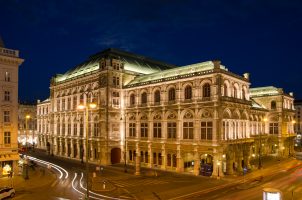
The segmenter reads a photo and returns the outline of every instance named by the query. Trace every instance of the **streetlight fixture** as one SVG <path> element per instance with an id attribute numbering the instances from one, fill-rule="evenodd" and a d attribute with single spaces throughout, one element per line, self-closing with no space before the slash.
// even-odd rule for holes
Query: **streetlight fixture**
<path id="1" fill-rule="evenodd" d="M 25 118 L 25 130 L 26 128 L 25 133 L 25 149 L 27 153 L 28 148 L 27 147 L 27 138 L 28 132 L 27 134 L 28 130 L 28 120 L 32 117 L 30 115 L 26 115 Z"/>
<path id="2" fill-rule="evenodd" d="M 262 141 L 260 140 L 262 140 L 261 136 L 262 134 L 262 130 L 259 134 L 259 156 L 258 165 L 258 169 L 261 169 L 262 167 L 261 155 L 262 151 L 261 149 L 262 147 Z M 263 121 L 265 124 L 267 122 L 267 118 L 264 118 Z M 265 129 L 265 126 L 264 127 Z"/>
<path id="3" fill-rule="evenodd" d="M 88 134 L 89 136 L 88 121 L 88 114 L 89 108 L 92 109 L 96 108 L 98 106 L 94 103 L 88 103 L 90 104 L 86 104 L 86 106 L 82 104 L 78 105 L 78 110 L 82 110 L 85 111 L 85 125 L 86 135 L 85 139 L 86 143 L 86 176 L 86 199 L 88 200 L 89 198 L 89 164 L 88 159 L 89 155 L 88 150 L 89 152 L 89 141 Z"/>
<path id="4" fill-rule="evenodd" d="M 126 156 L 127 149 L 126 144 L 126 114 L 124 114 L 124 172 L 127 173 Z M 121 117 L 120 120 L 123 120 L 123 117 Z"/>

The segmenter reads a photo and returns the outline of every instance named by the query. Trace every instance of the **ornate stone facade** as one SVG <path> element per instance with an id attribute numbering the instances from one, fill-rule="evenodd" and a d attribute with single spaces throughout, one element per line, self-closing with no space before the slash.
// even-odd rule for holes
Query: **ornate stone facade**
<path id="1" fill-rule="evenodd" d="M 0 124 L 1 122 L 0 130 L 1 134 L 0 141 L 0 175 L 4 174 L 10 169 L 17 173 L 18 171 L 18 162 L 19 158 L 18 149 L 18 139 L 17 141 L 18 133 L 18 70 L 19 66 L 23 63 L 23 59 L 19 58 L 19 51 L 5 48 L 4 47 L 3 43 L 0 43 L 0 79 L 1 91 L 0 95 L 1 101 L 1 106 Z"/>
<path id="2" fill-rule="evenodd" d="M 86 125 L 89 135 L 89 159 L 93 162 L 106 165 L 124 161 L 124 156 L 126 151 L 126 162 L 136 166 L 136 173 L 139 174 L 141 166 L 173 171 L 216 176 L 242 171 L 244 167 L 251 168 L 250 162 L 265 154 L 277 153 L 281 157 L 290 148 L 290 144 L 286 145 L 286 140 L 293 135 L 292 121 L 294 112 L 292 107 L 293 97 L 284 93 L 279 89 L 272 87 L 250 89 L 249 75 L 240 76 L 231 72 L 218 61 L 211 61 L 178 67 L 149 59 L 144 57 L 113 49 L 109 49 L 92 56 L 89 60 L 62 75 L 58 75 L 52 79 L 49 100 L 38 104 L 39 147 L 47 148 L 56 155 L 64 156 L 75 159 L 84 159 L 86 148 L 84 140 L 86 136 Z M 88 122 L 85 123 L 83 111 L 77 109 L 79 104 L 87 104 L 87 102 L 97 102 L 97 108 L 89 110 Z M 44 107 L 48 107 L 48 113 L 41 116 L 39 112 Z M 277 109 L 271 109 L 268 104 L 276 100 Z M 267 145 L 267 141 L 274 141 L 273 146 Z M 42 126 L 50 127 L 47 132 Z"/>

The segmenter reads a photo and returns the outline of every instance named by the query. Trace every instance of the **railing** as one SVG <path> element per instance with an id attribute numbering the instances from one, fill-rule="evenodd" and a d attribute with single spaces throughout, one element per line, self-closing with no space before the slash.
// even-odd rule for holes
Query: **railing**
<path id="1" fill-rule="evenodd" d="M 236 97 L 221 96 L 221 100 L 230 101 L 238 103 L 247 104 L 251 104 L 251 101 L 246 100 L 242 99 L 234 98 Z"/>
<path id="2" fill-rule="evenodd" d="M 19 51 L 17 50 L 13 50 L 4 48 L 0 48 L 0 55 L 4 55 L 12 57 L 19 57 Z"/>

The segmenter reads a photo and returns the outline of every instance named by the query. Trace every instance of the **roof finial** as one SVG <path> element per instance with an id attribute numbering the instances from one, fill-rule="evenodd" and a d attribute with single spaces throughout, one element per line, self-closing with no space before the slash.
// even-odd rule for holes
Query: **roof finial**
<path id="1" fill-rule="evenodd" d="M 1 36 L 0 34 L 0 47 L 3 47 L 4 49 L 5 46 Z"/>

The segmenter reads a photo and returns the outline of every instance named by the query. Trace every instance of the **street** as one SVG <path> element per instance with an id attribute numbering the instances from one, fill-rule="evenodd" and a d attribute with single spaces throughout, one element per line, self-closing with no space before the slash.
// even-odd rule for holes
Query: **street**
<path id="1" fill-rule="evenodd" d="M 127 165 L 127 173 L 125 173 L 122 165 L 101 167 L 100 171 L 96 171 L 96 165 L 90 164 L 90 186 L 91 190 L 90 195 L 90 199 L 176 199 L 207 199 L 211 200 L 218 199 L 230 199 L 234 200 L 238 199 L 251 200 L 262 199 L 262 189 L 265 187 L 271 187 L 279 189 L 284 193 L 284 199 L 292 199 L 299 200 L 302 193 L 301 176 L 302 174 L 301 161 L 293 159 L 287 159 L 266 167 L 248 174 L 244 177 L 226 176 L 218 180 L 213 178 L 183 174 L 179 174 L 161 171 L 155 171 L 151 169 L 142 169 L 142 176 L 135 176 L 133 167 Z M 13 199 L 83 199 L 86 192 L 85 173 L 85 165 L 78 161 L 48 155 L 42 151 L 31 152 L 31 158 L 46 170 L 49 177 L 44 185 L 42 185 L 43 179 L 41 179 L 41 186 L 29 190 L 25 187 L 23 188 L 16 188 L 16 197 Z M 32 176 L 27 182 L 36 181 Z M 47 160 L 50 164 L 44 162 Z M 48 168 L 51 163 L 51 169 Z M 95 171 L 95 177 L 92 176 Z"/>

